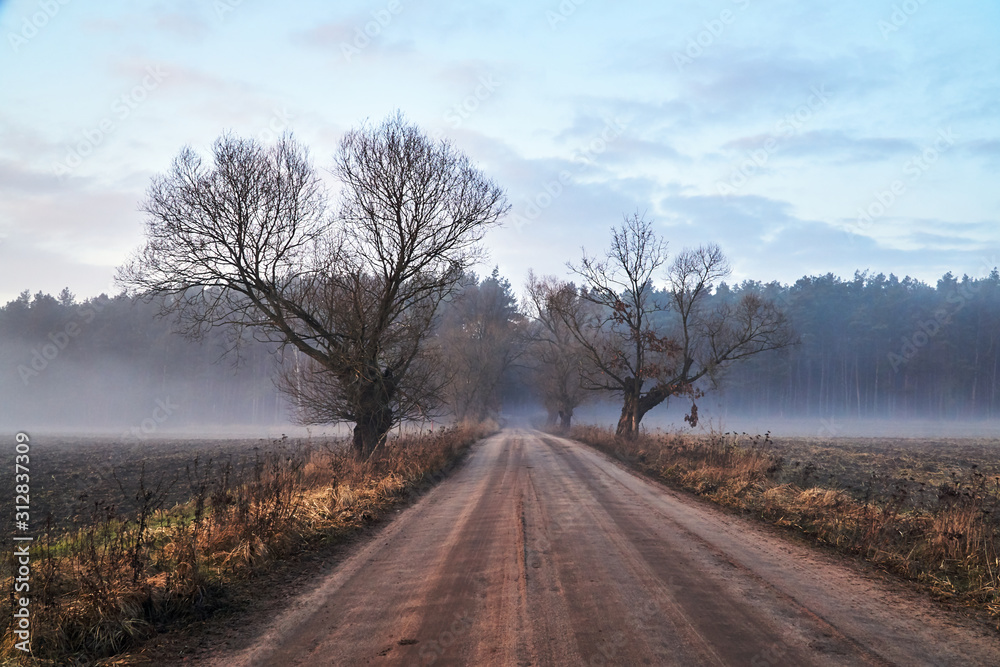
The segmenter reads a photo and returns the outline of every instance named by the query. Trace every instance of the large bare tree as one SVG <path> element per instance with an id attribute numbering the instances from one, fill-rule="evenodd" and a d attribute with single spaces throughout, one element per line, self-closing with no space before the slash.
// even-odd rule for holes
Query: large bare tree
<path id="1" fill-rule="evenodd" d="M 623 405 L 616 432 L 621 436 L 634 437 L 645 414 L 671 397 L 685 395 L 695 398 L 699 392 L 696 383 L 704 377 L 715 379 L 723 368 L 734 362 L 765 351 L 786 347 L 792 340 L 783 312 L 756 294 L 746 294 L 735 304 L 712 302 L 713 283 L 731 271 L 722 252 L 715 244 L 682 251 L 668 266 L 667 246 L 649 222 L 637 213 L 612 230 L 611 248 L 600 258 L 584 256 L 579 266 L 569 265 L 585 282 L 578 299 L 564 299 L 558 313 L 581 347 L 588 361 L 583 383 L 588 388 L 616 392 L 623 396 Z M 655 278 L 665 279 L 665 291 L 656 291 Z M 695 406 L 688 418 L 693 425 L 698 420 Z"/>
<path id="2" fill-rule="evenodd" d="M 183 149 L 168 173 L 154 179 L 142 208 L 147 213 L 146 244 L 119 271 L 119 281 L 134 292 L 165 295 L 164 310 L 178 314 L 186 332 L 195 335 L 213 326 L 232 325 L 291 347 L 295 351 L 280 383 L 299 404 L 299 418 L 306 423 L 353 422 L 353 444 L 359 457 L 370 456 L 396 422 L 434 405 L 440 388 L 430 361 L 428 340 L 437 306 L 477 257 L 479 240 L 509 209 L 504 193 L 447 141 L 433 141 L 398 113 L 377 125 L 366 125 L 343 136 L 332 169 L 341 186 L 341 204 L 336 214 L 328 213 L 328 196 L 306 150 L 286 135 L 273 147 L 225 134 L 213 145 L 213 164 L 207 166 L 191 148 Z"/>

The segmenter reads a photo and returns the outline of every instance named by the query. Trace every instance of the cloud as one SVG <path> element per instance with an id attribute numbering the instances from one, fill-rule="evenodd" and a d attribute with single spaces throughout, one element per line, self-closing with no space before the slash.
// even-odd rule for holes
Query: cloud
<path id="1" fill-rule="evenodd" d="M 259 137 L 277 109 L 288 107 L 297 136 L 306 138 L 324 167 L 344 129 L 399 108 L 431 132 L 442 131 L 509 191 L 515 211 L 529 222 L 490 234 L 496 259 L 517 278 L 528 267 L 559 274 L 584 244 L 593 253 L 606 246 L 608 228 L 636 209 L 649 215 L 676 248 L 719 241 L 745 277 L 792 279 L 809 271 L 851 275 L 856 267 L 925 275 L 999 242 L 993 181 L 1000 162 L 1000 142 L 992 124 L 998 109 L 996 15 L 930 3 L 903 29 L 884 39 L 876 24 L 890 12 L 870 3 L 747 3 L 679 3 L 622 8 L 590 2 L 552 30 L 545 14 L 559 3 L 402 3 L 402 11 L 374 33 L 360 55 L 347 62 L 342 52 L 389 3 L 385 1 L 285 8 L 245 2 L 220 20 L 212 3 L 159 3 L 145 12 L 109 5 L 84 14 L 67 10 L 47 29 L 49 38 L 32 44 L 33 54 L 4 67 L 11 102 L 0 115 L 0 231 L 21 257 L 43 259 L 52 275 L 61 275 L 60 262 L 84 276 L 85 266 L 116 264 L 142 230 L 135 208 L 150 173 L 163 170 L 182 144 L 204 150 L 224 129 Z M 106 114 L 113 100 L 139 83 L 149 62 L 161 62 L 170 74 L 163 87 L 64 181 L 46 174 Z M 906 173 L 905 162 L 952 123 L 961 142 L 908 196 L 863 234 L 849 234 L 852 213 Z M 672 57 L 726 7 L 738 18 L 682 71 Z M 714 196 L 720 182 L 770 141 L 780 140 L 776 154 L 729 197 Z M 445 115 L 472 94 L 484 73 L 502 80 L 496 94 L 456 128 Z M 830 98 L 819 110 L 808 107 L 819 86 Z M 602 137 L 610 120 L 626 125 L 611 141 Z M 780 126 L 805 107 L 808 121 Z"/>
<path id="2" fill-rule="evenodd" d="M 140 228 L 141 215 L 136 211 L 143 192 L 123 189 L 116 190 L 105 187 L 89 187 L 70 181 L 61 181 L 54 189 L 40 189 L 16 198 L 6 196 L 0 206 L 0 220 L 11 221 L 4 225 L 8 233 L 15 232 L 25 245 L 49 249 L 82 258 L 108 258 L 113 249 L 122 246 L 123 239 L 133 236 Z"/>
<path id="3" fill-rule="evenodd" d="M 856 138 L 841 130 L 817 130 L 794 134 L 783 134 L 769 133 L 737 138 L 723 144 L 722 149 L 733 151 L 746 151 L 764 148 L 770 142 L 776 142 L 780 147 L 780 153 L 785 156 L 804 157 L 825 157 L 829 159 L 835 159 L 840 163 L 865 162 L 874 162 L 901 156 L 907 156 L 922 150 L 922 146 L 911 140 L 893 137 L 864 137 Z"/>
<path id="4" fill-rule="evenodd" d="M 792 204 L 756 195 L 740 195 L 736 196 L 671 194 L 663 197 L 657 203 L 657 209 L 671 224 L 692 227 L 702 230 L 709 236 L 737 239 L 741 243 L 760 243 L 777 229 L 802 222 L 791 216 Z"/>
<path id="5" fill-rule="evenodd" d="M 20 197 L 24 195 L 52 195 L 60 191 L 62 180 L 50 171 L 40 172 L 24 166 L 16 161 L 0 158 L 0 193 L 10 198 Z"/>
<path id="6" fill-rule="evenodd" d="M 16 298 L 19 292 L 26 289 L 32 292 L 42 291 L 51 294 L 57 294 L 62 288 L 67 286 L 82 299 L 104 293 L 112 294 L 116 293 L 113 283 L 114 267 L 110 265 L 95 265 L 79 260 L 71 253 L 42 249 L 29 238 L 18 235 L 0 239 L 0 306 Z"/>
<path id="7" fill-rule="evenodd" d="M 206 38 L 218 23 L 218 16 L 214 7 L 215 1 L 204 3 L 158 3 L 135 10 L 128 9 L 114 16 L 93 14 L 82 17 L 80 24 L 84 31 L 93 38 L 115 40 L 123 34 L 159 34 L 173 40 L 179 40 L 188 44 L 197 43 Z"/>
<path id="8" fill-rule="evenodd" d="M 554 136 L 555 140 L 574 149 L 577 154 L 600 151 L 602 162 L 609 165 L 632 165 L 650 160 L 663 160 L 680 163 L 690 163 L 692 159 L 678 150 L 671 142 L 657 138 L 651 138 L 651 133 L 640 127 L 637 131 L 631 128 L 630 111 L 621 112 L 623 107 L 619 107 L 619 113 L 608 112 L 601 114 L 590 111 L 576 114 L 572 123 Z"/>
<path id="9" fill-rule="evenodd" d="M 933 218 L 887 218 L 877 220 L 871 227 L 859 231 L 853 226 L 846 228 L 853 232 L 858 231 L 875 240 L 882 248 L 908 250 L 937 250 L 946 251 L 959 250 L 968 252 L 984 250 L 999 245 L 996 232 L 997 228 L 996 223 L 991 221 L 970 222 L 945 220 Z"/>
<path id="10" fill-rule="evenodd" d="M 172 37 L 178 38 L 186 42 L 196 43 L 205 38 L 212 28 L 205 17 L 191 14 L 172 11 L 165 11 L 157 14 L 154 20 L 156 29 Z"/>
<path id="11" fill-rule="evenodd" d="M 398 58 L 416 54 L 415 43 L 408 37 L 403 37 L 399 26 L 408 10 L 407 5 L 397 2 L 398 11 L 390 11 L 388 4 L 369 12 L 357 12 L 351 15 L 323 23 L 313 28 L 291 34 L 292 43 L 301 43 L 333 53 L 341 63 L 354 64 L 364 58 L 370 59 L 391 57 Z"/>
<path id="12" fill-rule="evenodd" d="M 984 139 L 986 138 L 968 141 L 960 145 L 960 149 L 965 153 L 974 157 L 981 158 L 991 167 L 995 170 L 1000 168 L 1000 139 Z"/>
<path id="13" fill-rule="evenodd" d="M 778 280 L 791 283 L 799 276 L 832 273 L 844 277 L 851 276 L 857 269 L 911 276 L 931 282 L 949 270 L 974 271 L 981 260 L 978 255 L 991 256 L 1000 245 L 996 241 L 995 222 L 958 223 L 936 220 L 879 220 L 880 227 L 861 232 L 852 225 L 831 224 L 825 221 L 804 219 L 797 216 L 791 203 L 759 196 L 675 195 L 664 196 L 657 203 L 656 216 L 663 222 L 663 234 L 671 240 L 673 249 L 711 242 L 718 242 L 731 259 L 735 279 Z"/>
<path id="14" fill-rule="evenodd" d="M 349 43 L 356 37 L 356 30 L 362 29 L 366 19 L 363 15 L 357 13 L 354 17 L 336 21 L 327 22 L 292 37 L 294 38 L 303 38 L 307 44 L 319 47 L 339 50 L 340 46 L 344 43 Z"/>
<path id="15" fill-rule="evenodd" d="M 111 289 L 110 281 L 114 268 L 142 238 L 141 214 L 136 210 L 142 192 L 123 185 L 115 188 L 92 179 L 73 176 L 61 178 L 34 169 L 18 161 L 6 159 L 0 162 L 0 255 L 0 300 L 13 298 L 22 289 L 41 290 L 53 293 L 67 285 L 82 295 L 89 296 Z"/>

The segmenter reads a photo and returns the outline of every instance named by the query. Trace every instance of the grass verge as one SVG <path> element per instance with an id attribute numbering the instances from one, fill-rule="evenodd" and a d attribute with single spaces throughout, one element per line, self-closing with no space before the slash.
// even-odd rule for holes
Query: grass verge
<path id="1" fill-rule="evenodd" d="M 769 436 L 715 433 L 706 435 L 644 434 L 633 440 L 621 439 L 605 427 L 575 426 L 568 436 L 602 451 L 645 474 L 729 508 L 747 513 L 847 554 L 851 554 L 922 585 L 940 599 L 985 611 L 1000 630 L 1000 477 L 983 473 L 975 463 L 943 480 L 922 481 L 914 477 L 894 478 L 871 473 L 865 484 L 839 485 L 836 476 L 828 476 L 825 483 L 816 480 L 813 465 L 788 467 L 785 456 L 774 448 Z M 848 463 L 846 472 L 855 480 L 859 475 Z"/>
<path id="2" fill-rule="evenodd" d="M 458 426 L 429 435 L 391 439 L 383 456 L 364 463 L 356 461 L 346 447 L 287 447 L 277 440 L 272 448 L 238 460 L 200 461 L 196 456 L 181 471 L 151 479 L 141 471 L 131 485 L 120 485 L 120 503 L 94 502 L 87 517 L 71 530 L 50 528 L 31 550 L 31 654 L 16 649 L 15 586 L 18 563 L 10 556 L 0 561 L 0 578 L 9 594 L 0 601 L 0 613 L 6 622 L 1 649 L 5 665 L 90 665 L 134 649 L 157 633 L 179 623 L 207 617 L 225 600 L 230 589 L 266 571 L 269 565 L 306 550 L 312 544 L 346 539 L 443 477 L 475 442 L 497 429 L 493 424 Z M 165 506 L 179 484 L 186 487 L 187 502 Z"/>

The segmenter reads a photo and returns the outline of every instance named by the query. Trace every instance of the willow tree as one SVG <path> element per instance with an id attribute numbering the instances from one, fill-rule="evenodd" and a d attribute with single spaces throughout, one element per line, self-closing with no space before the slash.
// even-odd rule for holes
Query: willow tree
<path id="1" fill-rule="evenodd" d="M 624 399 L 616 433 L 627 438 L 637 434 L 642 418 L 652 409 L 674 396 L 698 397 L 698 380 L 717 377 L 721 370 L 734 362 L 788 345 L 792 337 L 783 312 L 757 294 L 745 294 L 735 305 L 711 299 L 714 282 L 729 274 L 729 265 L 718 246 L 710 245 L 683 251 L 670 261 L 666 244 L 648 221 L 637 214 L 626 218 L 621 226 L 612 229 L 612 244 L 603 256 L 584 256 L 580 264 L 569 266 L 584 282 L 576 297 L 551 302 L 559 316 L 578 343 L 586 362 L 583 381 L 586 388 L 617 393 Z M 693 425 L 698 421 L 695 404 L 688 419 Z M 659 279 L 664 289 L 655 289 Z"/>
<path id="2" fill-rule="evenodd" d="M 214 326 L 231 326 L 292 348 L 298 361 L 284 372 L 280 385 L 298 403 L 300 420 L 306 423 L 353 422 L 353 444 L 358 457 L 369 457 L 399 420 L 424 411 L 439 399 L 440 384 L 428 359 L 430 334 L 437 306 L 476 259 L 482 237 L 508 210 L 505 193 L 447 141 L 433 141 L 398 113 L 379 124 L 349 131 L 341 140 L 331 172 L 340 183 L 340 206 L 332 213 L 328 193 L 305 148 L 287 135 L 271 146 L 226 134 L 214 143 L 210 165 L 190 148 L 183 148 L 168 173 L 154 178 L 141 209 L 147 214 L 145 243 L 119 271 L 118 280 L 132 292 L 163 296 L 164 312 L 177 314 L 184 332 L 197 336 Z"/>

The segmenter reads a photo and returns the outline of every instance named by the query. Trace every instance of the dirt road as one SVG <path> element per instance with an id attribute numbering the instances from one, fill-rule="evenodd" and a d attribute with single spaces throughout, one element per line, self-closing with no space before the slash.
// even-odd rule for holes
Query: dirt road
<path id="1" fill-rule="evenodd" d="M 479 444 L 463 467 L 405 512 L 343 563 L 311 593 L 294 601 L 252 648 L 236 655 L 216 655 L 216 665 L 747 665 L 752 667 L 822 665 L 1000 665 L 1000 639 L 972 624 L 946 616 L 919 597 L 861 576 L 825 555 L 785 541 L 763 529 L 641 479 L 585 446 L 530 431 L 506 431 Z"/>

